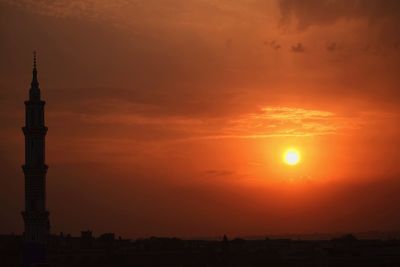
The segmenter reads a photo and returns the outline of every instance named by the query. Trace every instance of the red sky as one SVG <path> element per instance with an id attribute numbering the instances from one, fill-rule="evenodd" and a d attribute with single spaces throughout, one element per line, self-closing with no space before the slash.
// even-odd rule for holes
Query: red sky
<path id="1" fill-rule="evenodd" d="M 24 101 L 27 97 L 31 77 L 32 51 L 37 49 L 39 79 L 46 104 L 48 178 L 47 183 L 48 206 L 51 213 L 52 232 L 77 232 L 88 228 L 98 232 L 113 231 L 127 237 L 158 235 L 183 237 L 227 235 L 266 235 L 271 234 L 382 230 L 400 230 L 400 219 L 397 204 L 400 200 L 400 125 L 400 105 L 400 5 L 398 1 L 266 0 L 195 0 L 97 1 L 91 0 L 63 1 L 0 0 L 0 160 L 0 232 L 22 232 L 23 186 L 23 138 L 21 127 L 24 121 Z M 293 168 L 282 163 L 282 154 L 288 147 L 296 147 L 302 154 L 302 162 Z"/>

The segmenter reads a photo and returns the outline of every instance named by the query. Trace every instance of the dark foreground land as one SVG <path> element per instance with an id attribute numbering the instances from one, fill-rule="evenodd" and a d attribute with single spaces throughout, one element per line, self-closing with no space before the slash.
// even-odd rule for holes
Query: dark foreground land
<path id="1" fill-rule="evenodd" d="M 75 237 L 60 235 L 52 236 L 49 241 L 49 266 L 165 266 L 169 267 L 180 266 L 271 266 L 275 267 L 286 266 L 358 266 L 362 267 L 375 266 L 379 267 L 392 266 L 400 266 L 400 240 L 358 240 L 349 235 L 337 239 L 308 241 L 304 240 L 278 239 L 250 240 L 238 239 L 217 241 L 195 240 L 182 240 L 174 238 L 154 238 L 135 240 L 115 239 L 113 234 L 105 234 L 95 239 L 90 232 L 82 232 L 82 237 Z M 21 236 L 8 235 L 0 237 L 0 265 L 5 267 L 20 266 Z"/>

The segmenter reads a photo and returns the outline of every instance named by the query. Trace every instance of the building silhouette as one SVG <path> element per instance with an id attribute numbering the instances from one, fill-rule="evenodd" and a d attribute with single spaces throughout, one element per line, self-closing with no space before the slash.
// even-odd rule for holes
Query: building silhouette
<path id="1" fill-rule="evenodd" d="M 25 177 L 25 209 L 22 213 L 24 223 L 23 244 L 24 242 L 23 259 L 23 266 L 35 266 L 40 263 L 41 264 L 46 261 L 46 245 L 49 234 L 50 227 L 49 220 L 49 213 L 46 209 L 46 175 L 48 167 L 45 163 L 45 137 L 48 129 L 45 125 L 44 112 L 45 101 L 41 101 L 41 94 L 37 77 L 36 58 L 36 52 L 34 52 L 33 69 L 31 87 L 29 91 L 29 100 L 25 102 L 25 125 L 22 129 L 25 137 L 25 163 L 22 167 Z"/>

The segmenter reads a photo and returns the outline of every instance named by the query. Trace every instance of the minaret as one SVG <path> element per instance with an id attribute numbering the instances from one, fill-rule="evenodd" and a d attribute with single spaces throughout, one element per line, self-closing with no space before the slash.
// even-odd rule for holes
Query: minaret
<path id="1" fill-rule="evenodd" d="M 36 58 L 36 52 L 34 52 L 32 80 L 29 92 L 29 100 L 25 102 L 25 125 L 22 129 L 25 136 L 25 163 L 22 167 L 25 175 L 25 209 L 22 213 L 24 224 L 24 235 L 23 233 L 25 247 L 28 247 L 28 254 L 35 253 L 34 257 L 39 262 L 43 262 L 45 253 L 46 243 L 49 233 L 50 226 L 49 221 L 49 213 L 46 209 L 46 175 L 48 167 L 45 163 L 45 138 L 47 131 L 44 119 L 44 111 L 45 101 L 41 100 L 39 84 L 37 77 Z M 39 255 L 43 252 L 43 258 Z M 27 255 L 28 259 L 32 257 Z"/>

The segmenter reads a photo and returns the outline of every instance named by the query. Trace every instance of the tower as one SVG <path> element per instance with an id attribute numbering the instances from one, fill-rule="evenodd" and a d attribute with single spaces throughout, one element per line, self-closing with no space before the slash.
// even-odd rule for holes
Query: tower
<path id="1" fill-rule="evenodd" d="M 29 100 L 25 102 L 25 125 L 22 129 L 25 137 L 25 163 L 22 167 L 25 177 L 25 209 L 22 213 L 24 224 L 24 233 L 23 235 L 25 248 L 24 255 L 24 260 L 31 262 L 26 266 L 31 266 L 36 263 L 43 263 L 45 259 L 45 250 L 50 228 L 49 219 L 49 213 L 46 209 L 46 175 L 48 167 L 45 163 L 45 138 L 47 130 L 44 119 L 44 111 L 45 101 L 41 100 L 39 84 L 37 77 L 36 60 L 36 52 L 34 52 L 34 57 L 31 87 L 29 91 Z"/>

